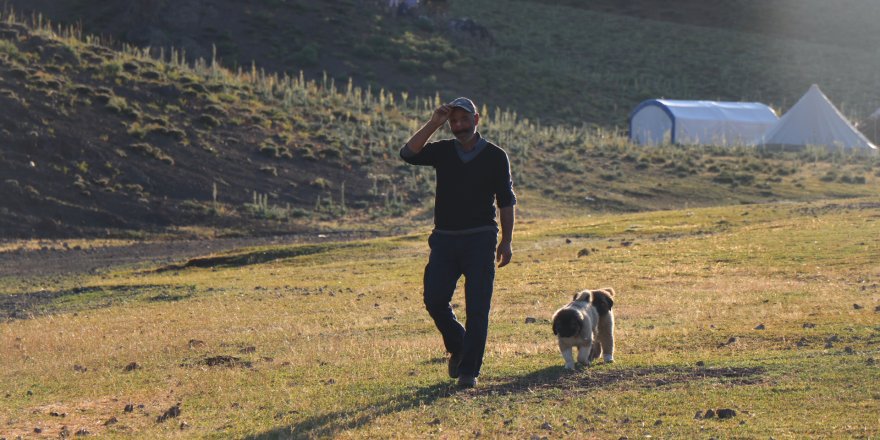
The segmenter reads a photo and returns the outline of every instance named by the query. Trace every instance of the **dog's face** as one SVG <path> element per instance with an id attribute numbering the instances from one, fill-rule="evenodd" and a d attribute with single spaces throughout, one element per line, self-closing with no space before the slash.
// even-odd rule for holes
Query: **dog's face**
<path id="1" fill-rule="evenodd" d="M 596 308 L 599 315 L 601 316 L 607 314 L 611 310 L 613 303 L 614 290 L 610 288 L 604 288 L 606 289 L 593 290 L 592 293 L 591 303 Z"/>

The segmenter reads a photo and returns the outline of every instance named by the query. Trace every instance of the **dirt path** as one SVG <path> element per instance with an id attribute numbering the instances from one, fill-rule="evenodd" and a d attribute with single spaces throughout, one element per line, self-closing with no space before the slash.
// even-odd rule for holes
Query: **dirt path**
<path id="1" fill-rule="evenodd" d="M 87 249 L 72 249 L 17 250 L 0 253 L 0 277 L 38 277 L 94 273 L 111 267 L 147 264 L 152 265 L 162 265 L 195 257 L 240 248 L 265 245 L 278 245 L 327 241 L 346 241 L 381 235 L 377 232 L 360 232 L 315 233 L 268 237 L 230 238 L 203 240 L 184 240 L 136 243 L 131 245 L 98 247 Z"/>

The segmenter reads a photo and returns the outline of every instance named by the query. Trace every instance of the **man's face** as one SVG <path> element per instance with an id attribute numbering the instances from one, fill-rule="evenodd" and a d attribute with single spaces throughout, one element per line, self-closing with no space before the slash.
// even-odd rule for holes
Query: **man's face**
<path id="1" fill-rule="evenodd" d="M 459 141 L 464 142 L 470 140 L 475 133 L 479 118 L 479 114 L 472 114 L 460 108 L 455 107 L 452 111 L 449 117 L 448 122 L 451 130 L 453 134 Z"/>

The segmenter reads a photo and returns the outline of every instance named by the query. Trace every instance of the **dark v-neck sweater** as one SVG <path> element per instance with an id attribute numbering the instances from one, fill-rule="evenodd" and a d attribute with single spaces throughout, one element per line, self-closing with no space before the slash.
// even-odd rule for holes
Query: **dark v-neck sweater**
<path id="1" fill-rule="evenodd" d="M 514 205 L 517 201 L 513 190 L 508 156 L 504 150 L 488 141 L 480 152 L 467 162 L 463 161 L 457 150 L 455 139 L 448 139 L 426 144 L 418 154 L 413 154 L 405 145 L 401 151 L 401 156 L 405 162 L 415 165 L 434 166 L 437 176 L 434 215 L 435 229 L 439 231 L 456 231 L 481 230 L 486 227 L 497 227 L 495 204 L 502 208 Z"/>

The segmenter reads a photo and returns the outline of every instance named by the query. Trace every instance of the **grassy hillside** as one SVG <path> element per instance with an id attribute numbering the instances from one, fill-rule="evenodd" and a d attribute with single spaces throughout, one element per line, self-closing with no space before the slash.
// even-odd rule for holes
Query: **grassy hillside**
<path id="1" fill-rule="evenodd" d="M 44 22 L 26 26 L 7 14 L 0 21 L 0 124 L 5 143 L 0 159 L 5 194 L 0 220 L 4 237 L 103 235 L 141 236 L 145 234 L 226 235 L 289 232 L 327 228 L 359 228 L 429 221 L 433 184 L 432 170 L 405 166 L 396 154 L 410 134 L 426 120 L 435 106 L 453 96 L 419 96 L 360 87 L 328 77 L 313 81 L 302 75 L 289 76 L 266 73 L 256 68 L 229 70 L 213 60 L 187 64 L 176 50 L 156 58 L 140 48 L 113 50 L 71 28 L 51 29 Z M 511 111 L 482 105 L 482 134 L 506 148 L 511 157 L 516 188 L 522 194 L 534 194 L 535 205 L 520 205 L 524 213 L 657 209 L 747 202 L 857 196 L 873 193 L 878 178 L 877 157 L 856 152 L 807 151 L 796 153 L 773 153 L 741 148 L 727 149 L 672 147 L 641 149 L 628 144 L 616 131 L 577 126 L 542 125 Z"/>
<path id="2" fill-rule="evenodd" d="M 437 90 L 444 96 L 468 95 L 493 107 L 516 109 L 521 115 L 548 123 L 596 124 L 604 127 L 623 126 L 635 104 L 647 98 L 750 100 L 763 101 L 784 112 L 815 82 L 851 117 L 859 120 L 880 106 L 874 90 L 880 65 L 875 49 L 880 45 L 880 11 L 872 0 L 782 0 L 770 2 L 743 0 L 734 2 L 683 0 L 659 2 L 641 0 L 493 1 L 447 0 L 422 9 L 410 16 L 396 17 L 378 1 L 333 0 L 320 2 L 303 0 L 215 1 L 138 2 L 133 0 L 9 0 L 9 4 L 22 10 L 42 12 L 47 18 L 66 23 L 81 23 L 88 33 L 107 35 L 141 46 L 185 48 L 193 57 L 210 58 L 214 46 L 224 65 L 249 67 L 251 60 L 269 71 L 296 74 L 303 69 L 309 79 L 320 78 L 323 71 L 342 83 L 352 76 L 356 85 L 431 97 Z M 468 17 L 474 23 L 464 31 L 451 28 L 451 21 Z"/>
<path id="3" fill-rule="evenodd" d="M 458 392 L 446 376 L 441 342 L 420 302 L 421 275 L 426 249 L 423 233 L 357 242 L 245 249 L 201 259 L 194 267 L 165 270 L 120 268 L 76 280 L 61 278 L 46 291 L 34 291 L 13 279 L 0 279 L 0 290 L 19 298 L 19 318 L 0 322 L 0 400 L 0 434 L 5 437 L 85 432 L 103 437 L 264 438 L 384 437 L 633 438 L 877 437 L 880 405 L 877 260 L 880 256 L 880 202 L 876 197 L 845 202 L 766 204 L 522 221 L 516 235 L 514 261 L 498 272 L 486 363 L 479 388 Z M 549 324 L 550 315 L 580 288 L 614 286 L 617 342 L 616 363 L 565 372 Z M 735 410 L 732 418 L 707 417 L 721 409 Z M 458 313 L 464 315 L 460 290 L 454 300 Z"/>

